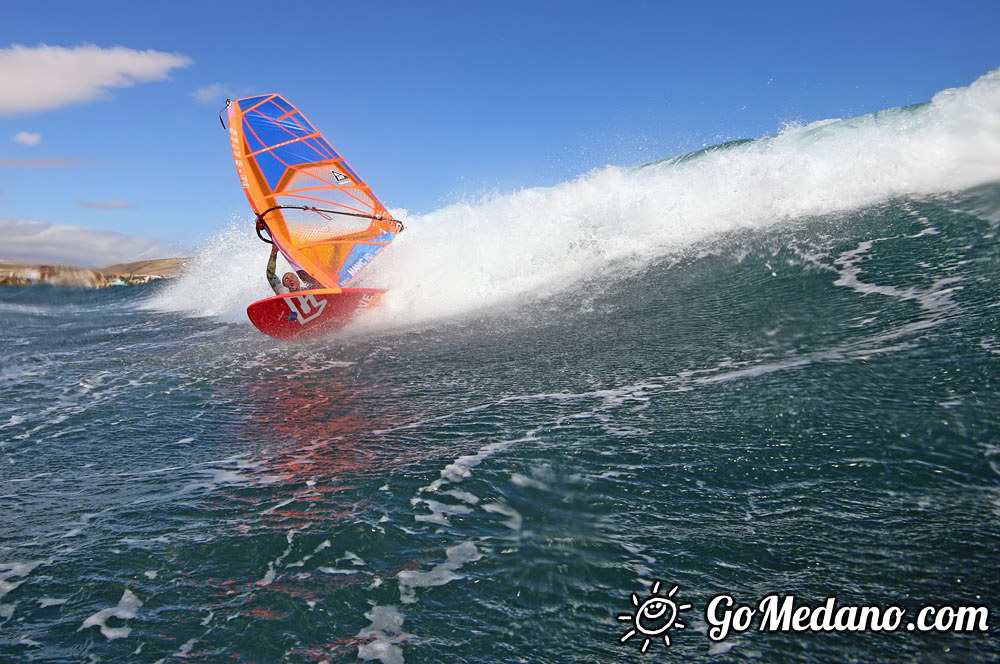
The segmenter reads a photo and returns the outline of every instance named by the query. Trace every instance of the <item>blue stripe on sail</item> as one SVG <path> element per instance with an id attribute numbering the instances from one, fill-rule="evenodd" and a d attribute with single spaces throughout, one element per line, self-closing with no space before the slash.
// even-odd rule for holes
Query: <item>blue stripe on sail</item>
<path id="1" fill-rule="evenodd" d="M 359 244 L 354 247 L 337 275 L 338 285 L 342 287 L 356 276 L 375 256 L 383 247 L 366 244 Z"/>

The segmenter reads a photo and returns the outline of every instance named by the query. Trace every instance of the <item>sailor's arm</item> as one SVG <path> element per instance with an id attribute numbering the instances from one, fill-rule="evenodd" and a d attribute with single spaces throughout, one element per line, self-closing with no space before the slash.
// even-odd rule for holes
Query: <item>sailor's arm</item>
<path id="1" fill-rule="evenodd" d="M 269 260 L 267 266 L 266 276 L 269 283 L 276 294 L 283 294 L 288 292 L 276 275 L 276 262 L 278 250 L 277 245 L 272 245 L 272 248 Z"/>
<path id="2" fill-rule="evenodd" d="M 298 276 L 305 289 L 320 289 L 325 287 L 322 284 L 312 277 L 309 273 L 304 270 L 297 270 L 296 273 Z"/>

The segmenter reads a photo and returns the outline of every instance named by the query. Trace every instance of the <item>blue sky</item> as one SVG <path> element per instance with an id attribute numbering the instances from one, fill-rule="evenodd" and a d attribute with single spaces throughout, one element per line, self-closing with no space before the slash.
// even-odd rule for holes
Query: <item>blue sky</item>
<path id="1" fill-rule="evenodd" d="M 20 2 L 7 4 L 0 27 L 0 222 L 60 224 L 172 241 L 189 250 L 243 215 L 252 234 L 249 209 L 233 167 L 228 140 L 217 118 L 226 97 L 278 92 L 297 104 L 389 206 L 423 214 L 455 202 L 564 181 L 606 164 L 633 165 L 680 154 L 729 139 L 774 134 L 783 124 L 849 116 L 925 101 L 944 88 L 967 85 L 999 64 L 1000 2 L 655 2 L 523 1 L 331 2 L 175 2 Z M 63 49 L 56 65 L 41 45 Z"/>

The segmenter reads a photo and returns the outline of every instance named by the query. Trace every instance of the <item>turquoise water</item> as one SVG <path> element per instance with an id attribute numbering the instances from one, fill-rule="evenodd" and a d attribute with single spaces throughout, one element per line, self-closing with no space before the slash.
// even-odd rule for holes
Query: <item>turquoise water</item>
<path id="1" fill-rule="evenodd" d="M 872 187 L 866 172 L 840 183 L 835 202 L 789 184 L 788 160 L 803 178 L 836 162 L 843 146 L 882 121 L 861 143 L 899 138 L 935 110 L 933 105 L 874 118 L 813 127 L 639 169 L 605 171 L 555 189 L 521 193 L 413 219 L 381 276 L 399 284 L 384 316 L 340 337 L 292 347 L 271 341 L 240 318 L 249 299 L 228 289 L 225 269 L 240 269 L 247 288 L 263 297 L 266 249 L 219 234 L 238 266 L 205 248 L 191 277 L 143 287 L 91 291 L 37 287 L 0 290 L 0 514 L 0 660 L 62 662 L 578 662 L 639 661 L 886 662 L 996 662 L 1000 601 L 1000 302 L 1000 190 L 988 152 L 947 162 L 944 175 L 969 184 L 902 195 L 890 181 L 913 185 L 924 166 L 902 174 L 881 163 L 886 181 Z M 794 595 L 798 603 L 902 606 L 911 618 L 922 606 L 986 606 L 988 631 L 770 632 L 754 629 L 711 641 L 705 606 L 722 592 L 752 606 L 768 594 Z M 539 201 L 538 234 L 518 237 L 524 263 L 512 263 L 495 242 L 465 246 L 465 263 L 427 242 L 459 231 L 452 220 L 518 219 L 524 199 Z M 617 619 L 652 594 L 657 580 L 686 608 L 666 647 L 661 636 L 623 639 L 632 623 Z M 442 267 L 425 281 L 397 277 L 423 260 Z M 624 227 L 645 240 L 635 245 L 603 241 Z M 208 269 L 219 283 L 208 295 L 191 286 Z M 596 183 L 635 218 L 590 196 Z M 657 245 L 642 233 L 659 223 L 666 239 Z M 680 196 L 678 181 L 707 187 Z M 727 214 L 741 200 L 747 214 Z"/>

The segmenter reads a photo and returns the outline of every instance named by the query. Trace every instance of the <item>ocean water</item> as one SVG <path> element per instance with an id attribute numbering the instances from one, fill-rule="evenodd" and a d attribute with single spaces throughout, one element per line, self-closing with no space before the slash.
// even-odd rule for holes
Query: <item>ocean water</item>
<path id="1" fill-rule="evenodd" d="M 365 283 L 392 288 L 379 310 L 336 337 L 287 346 L 255 332 L 243 314 L 247 304 L 269 293 L 263 275 L 267 254 L 247 219 L 223 221 L 185 276 L 166 284 L 96 291 L 37 287 L 0 289 L 0 662 L 544 662 L 677 661 L 714 662 L 994 662 L 1000 651 L 1000 72 L 919 106 L 783 129 L 777 136 L 737 142 L 637 168 L 609 167 L 555 187 L 515 192 L 407 218 L 407 232 L 364 276 Z M 720 594 L 755 609 L 766 595 L 793 596 L 796 606 L 901 607 L 907 616 L 894 631 L 762 630 L 760 618 L 714 641 Z M 985 629 L 908 630 L 922 607 L 985 607 Z M 656 620 L 654 596 L 673 612 Z"/>

